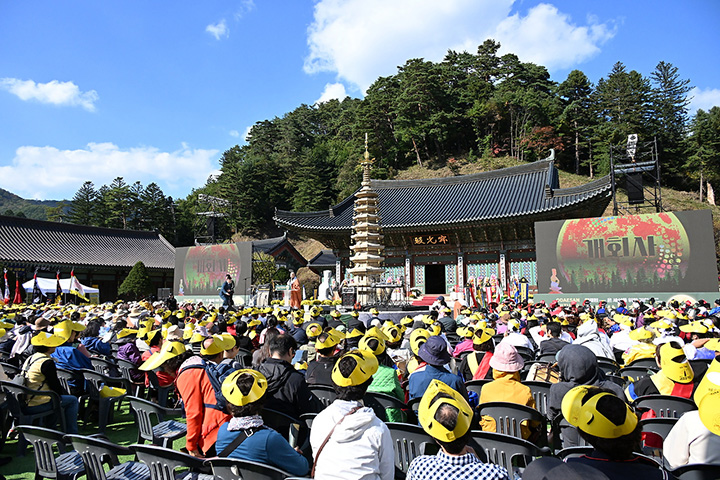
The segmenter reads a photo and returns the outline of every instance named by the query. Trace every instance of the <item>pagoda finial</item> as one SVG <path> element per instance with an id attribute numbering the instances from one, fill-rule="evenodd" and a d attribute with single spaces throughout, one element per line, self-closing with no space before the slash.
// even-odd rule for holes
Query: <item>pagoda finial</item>
<path id="1" fill-rule="evenodd" d="M 370 159 L 368 148 L 368 136 L 365 132 L 365 148 L 364 157 L 360 164 L 363 166 L 363 176 L 362 185 L 370 185 L 370 174 L 372 165 L 375 159 Z"/>

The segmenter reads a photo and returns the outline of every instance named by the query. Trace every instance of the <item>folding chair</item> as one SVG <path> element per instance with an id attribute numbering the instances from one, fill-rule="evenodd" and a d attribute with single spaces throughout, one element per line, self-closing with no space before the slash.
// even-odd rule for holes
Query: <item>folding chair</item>
<path id="1" fill-rule="evenodd" d="M 621 369 L 620 365 L 613 360 L 598 357 L 597 362 L 598 360 L 598 366 L 606 375 L 615 374 Z"/>
<path id="2" fill-rule="evenodd" d="M 547 417 L 548 411 L 547 399 L 550 391 L 551 383 L 539 381 L 524 381 L 523 384 L 529 387 L 535 401 L 536 409 L 542 414 Z"/>
<path id="3" fill-rule="evenodd" d="M 89 401 L 97 404 L 99 416 L 98 427 L 99 433 L 103 433 L 106 427 L 113 419 L 113 406 L 121 404 L 122 400 L 126 398 L 126 394 L 113 397 L 102 397 L 100 393 L 104 386 L 110 386 L 120 384 L 124 387 L 128 386 L 124 378 L 115 378 L 104 375 L 88 369 L 79 370 L 87 381 L 86 384 L 88 393 Z"/>
<path id="4" fill-rule="evenodd" d="M 669 471 L 673 475 L 679 480 L 717 480 L 720 476 L 720 464 L 688 464 Z"/>
<path id="5" fill-rule="evenodd" d="M 0 366 L 7 377 L 11 379 L 15 377 L 16 375 L 20 373 L 21 369 L 21 368 L 15 366 L 8 363 L 0 362 Z"/>
<path id="6" fill-rule="evenodd" d="M 481 379 L 477 380 L 471 380 L 465 383 L 466 388 L 468 392 L 475 392 L 479 396 L 481 392 L 482 387 L 486 384 L 492 381 L 492 379 Z"/>
<path id="7" fill-rule="evenodd" d="M 626 378 L 631 382 L 635 382 L 642 378 L 656 373 L 656 370 L 649 369 L 648 367 L 638 366 L 629 367 L 621 368 L 618 373 L 621 377 Z"/>
<path id="8" fill-rule="evenodd" d="M 116 364 L 104 358 L 98 357 L 91 357 L 90 360 L 94 370 L 99 373 L 106 375 L 110 377 L 119 377 L 120 375 L 118 368 Z"/>
<path id="9" fill-rule="evenodd" d="M 147 466 L 139 462 L 132 461 L 121 463 L 118 457 L 132 455 L 132 451 L 126 447 L 117 445 L 108 441 L 90 436 L 68 435 L 67 437 L 72 443 L 75 449 L 81 456 L 86 468 L 86 480 L 149 480 L 150 472 Z"/>
<path id="10" fill-rule="evenodd" d="M 172 448 L 174 440 L 181 438 L 187 434 L 187 424 L 173 420 L 163 420 L 164 416 L 182 415 L 182 409 L 173 410 L 164 408 L 149 401 L 136 397 L 127 397 L 134 414 L 138 428 L 138 436 L 137 443 L 142 444 L 146 441 L 167 448 Z M 157 422 L 153 422 L 153 415 Z"/>
<path id="11" fill-rule="evenodd" d="M 123 359 L 117 359 L 117 363 L 122 377 L 130 383 L 131 387 L 128 391 L 128 393 L 139 397 L 141 391 L 144 391 L 145 387 L 145 383 L 135 382 L 132 377 L 131 371 L 137 371 L 137 366 L 131 362 Z"/>
<path id="12" fill-rule="evenodd" d="M 81 476 L 85 475 L 85 467 L 79 453 L 69 448 L 69 444 L 64 437 L 64 433 L 45 428 L 26 425 L 22 425 L 17 427 L 22 436 L 33 445 L 35 460 L 35 479 L 48 478 L 59 480 L 74 480 Z M 53 450 L 54 445 L 60 454 L 56 457 Z"/>
<path id="13" fill-rule="evenodd" d="M 283 480 L 290 476 L 289 473 L 273 466 L 268 465 L 257 462 L 237 459 L 233 458 L 213 458 L 205 461 L 205 464 L 210 466 L 216 478 L 223 480 Z"/>

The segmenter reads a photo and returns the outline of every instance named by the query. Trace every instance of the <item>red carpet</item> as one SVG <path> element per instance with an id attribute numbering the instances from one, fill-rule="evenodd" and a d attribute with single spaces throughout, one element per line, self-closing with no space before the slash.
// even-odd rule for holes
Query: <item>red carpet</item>
<path id="1" fill-rule="evenodd" d="M 426 295 L 421 298 L 414 301 L 412 303 L 413 306 L 426 306 L 428 307 L 432 305 L 438 296 L 437 294 L 433 295 Z"/>

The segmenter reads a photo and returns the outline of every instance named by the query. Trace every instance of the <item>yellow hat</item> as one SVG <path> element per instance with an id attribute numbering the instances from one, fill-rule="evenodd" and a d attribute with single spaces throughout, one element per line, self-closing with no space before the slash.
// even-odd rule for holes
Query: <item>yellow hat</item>
<path id="1" fill-rule="evenodd" d="M 433 324 L 428 327 L 428 329 L 427 329 L 431 336 L 437 336 L 441 334 L 442 332 L 441 326 L 437 324 Z"/>
<path id="2" fill-rule="evenodd" d="M 156 329 L 149 331 L 146 335 L 146 340 L 148 343 L 153 340 L 153 338 L 162 330 L 158 329 Z"/>
<path id="3" fill-rule="evenodd" d="M 702 397 L 698 406 L 700 419 L 706 428 L 716 435 L 720 435 L 720 388 L 709 392 Z"/>
<path id="4" fill-rule="evenodd" d="M 443 442 L 451 442 L 463 436 L 469 431 L 473 417 L 473 410 L 465 399 L 456 391 L 441 381 L 433 379 L 425 391 L 418 407 L 418 415 L 420 423 L 425 431 L 433 437 Z M 438 411 L 444 405 L 449 405 L 459 410 L 456 424 L 454 429 L 449 430 L 438 421 L 436 417 Z"/>
<path id="5" fill-rule="evenodd" d="M 321 314 L 322 310 L 322 308 L 318 307 L 312 307 L 310 310 L 310 315 L 314 317 L 318 316 Z"/>
<path id="6" fill-rule="evenodd" d="M 133 335 L 137 335 L 138 331 L 139 330 L 135 329 L 124 328 L 117 333 L 117 337 L 118 339 L 127 337 Z"/>
<path id="7" fill-rule="evenodd" d="M 659 320 L 655 322 L 654 322 L 649 325 L 649 327 L 654 328 L 658 330 L 666 330 L 672 328 L 673 326 L 669 321 L 663 320 Z"/>
<path id="8" fill-rule="evenodd" d="M 473 345 L 480 345 L 486 342 L 491 339 L 496 333 L 495 329 L 489 328 L 482 329 L 476 329 L 473 336 Z"/>
<path id="9" fill-rule="evenodd" d="M 193 344 L 202 342 L 205 338 L 209 338 L 203 334 L 199 332 L 195 331 L 194 330 L 191 336 L 190 335 L 189 343 Z"/>
<path id="10" fill-rule="evenodd" d="M 412 317 L 406 316 L 400 320 L 401 325 L 405 326 L 406 327 L 410 327 L 413 325 L 414 321 L 414 320 Z"/>
<path id="11" fill-rule="evenodd" d="M 387 342 L 392 343 L 396 343 L 402 340 L 402 331 L 398 327 L 394 325 L 388 328 L 384 328 L 383 331 L 387 338 Z"/>
<path id="12" fill-rule="evenodd" d="M 0 328 L 7 329 L 9 329 L 15 327 L 15 324 L 7 322 L 1 321 L 0 319 Z"/>
<path id="13" fill-rule="evenodd" d="M 58 333 L 62 332 L 66 332 L 68 339 L 71 331 L 79 332 L 85 330 L 85 326 L 80 323 L 74 322 L 70 320 L 66 320 L 61 322 L 54 326 L 53 331 Z"/>
<path id="14" fill-rule="evenodd" d="M 31 344 L 35 346 L 56 347 L 62 345 L 67 341 L 67 337 L 60 335 L 53 334 L 46 332 L 41 331 L 31 338 Z"/>
<path id="15" fill-rule="evenodd" d="M 520 323 L 518 320 L 514 319 L 510 319 L 507 324 L 508 331 L 509 330 L 517 331 L 519 332 L 521 327 Z"/>
<path id="16" fill-rule="evenodd" d="M 632 328 L 634 325 L 634 323 L 631 317 L 627 315 L 619 314 L 615 314 L 613 318 L 617 323 L 627 326 Z"/>
<path id="17" fill-rule="evenodd" d="M 456 333 L 460 336 L 464 338 L 472 338 L 474 334 L 474 330 L 476 330 L 471 326 L 467 326 L 469 327 L 461 327 L 457 328 Z"/>
<path id="18" fill-rule="evenodd" d="M 4 337 L 6 333 L 6 329 L 2 328 L 0 328 L 0 338 Z"/>
<path id="19" fill-rule="evenodd" d="M 315 345 L 316 349 L 322 349 L 334 347 L 340 343 L 344 337 L 342 333 L 334 329 L 330 329 L 318 335 Z M 325 340 L 322 342 L 319 341 L 319 337 L 323 335 L 323 333 L 327 334 Z"/>
<path id="20" fill-rule="evenodd" d="M 570 424 L 591 435 L 607 439 L 613 439 L 632 433 L 638 424 L 638 417 L 623 400 L 613 394 L 600 391 L 596 388 L 582 385 L 573 388 L 564 396 L 561 407 L 563 415 Z M 625 415 L 622 424 L 615 424 L 602 413 L 608 403 L 617 403 L 611 408 L 625 408 Z"/>
<path id="21" fill-rule="evenodd" d="M 712 338 L 706 342 L 703 346 L 707 349 L 717 351 L 715 352 L 720 352 L 720 339 L 718 338 Z"/>
<path id="22" fill-rule="evenodd" d="M 422 318 L 423 323 L 424 323 L 427 325 L 431 325 L 436 321 L 429 315 L 423 315 Z"/>
<path id="23" fill-rule="evenodd" d="M 384 341 L 388 341 L 388 336 L 380 329 L 377 327 L 372 327 L 366 331 L 365 336 L 374 337 L 381 339 Z"/>
<path id="24" fill-rule="evenodd" d="M 364 350 L 370 351 L 376 356 L 380 355 L 384 352 L 386 347 L 384 339 L 366 334 L 366 335 L 361 338 L 358 345 L 359 349 Z M 372 338 L 378 341 L 377 345 L 375 349 L 373 349 L 367 344 Z"/>
<path id="25" fill-rule="evenodd" d="M 371 308 L 369 311 L 370 314 L 373 315 L 378 315 L 379 313 L 378 309 L 376 308 Z"/>
<path id="26" fill-rule="evenodd" d="M 693 395 L 693 399 L 696 405 L 699 405 L 702 397 L 712 391 L 720 390 L 720 361 L 716 358 L 711 362 L 702 379 L 699 383 Z"/>
<path id="27" fill-rule="evenodd" d="M 654 337 L 654 333 L 651 331 L 643 327 L 630 331 L 628 335 L 630 339 L 637 341 L 645 340 L 650 339 Z"/>
<path id="28" fill-rule="evenodd" d="M 670 341 L 661 345 L 660 349 L 661 369 L 664 374 L 672 381 L 680 383 L 688 383 L 692 381 L 694 377 L 694 372 L 682 348 L 675 342 Z"/>
<path id="29" fill-rule="evenodd" d="M 332 371 L 331 377 L 334 383 L 340 387 L 357 386 L 362 384 L 369 380 L 378 370 L 378 360 L 371 352 L 359 350 L 353 350 L 341 356 L 335 364 Z M 355 361 L 355 365 L 352 371 L 347 377 L 342 374 L 339 367 L 340 363 L 347 357 L 351 358 Z"/>
<path id="30" fill-rule="evenodd" d="M 262 322 L 258 319 L 251 319 L 251 320 L 247 322 L 247 327 L 250 328 L 255 327 L 262 324 Z"/>
<path id="31" fill-rule="evenodd" d="M 220 354 L 220 353 L 234 348 L 236 343 L 235 338 L 229 334 L 226 333 L 218 335 L 212 335 L 212 341 L 206 348 L 205 345 L 208 342 L 204 342 L 200 351 L 201 355 L 205 355 L 212 356 Z"/>
<path id="32" fill-rule="evenodd" d="M 346 340 L 347 339 L 363 337 L 364 333 L 356 328 L 355 328 L 345 335 Z"/>
<path id="33" fill-rule="evenodd" d="M 311 339 L 315 338 L 321 334 L 322 332 L 322 328 L 320 324 L 315 322 L 313 322 L 306 327 L 306 333 L 307 337 Z"/>
<path id="34" fill-rule="evenodd" d="M 185 311 L 183 310 L 179 310 L 181 311 L 177 311 L 176 314 L 175 314 L 178 319 L 182 319 L 185 318 Z"/>
<path id="35" fill-rule="evenodd" d="M 354 310 L 350 312 L 350 315 L 357 318 L 358 316 L 359 318 L 359 312 L 355 310 Z"/>
<path id="36" fill-rule="evenodd" d="M 430 337 L 430 333 L 425 329 L 419 328 L 412 331 L 410 335 L 410 344 L 411 350 L 414 355 L 418 355 L 419 349 Z"/>
<path id="37" fill-rule="evenodd" d="M 299 371 L 303 371 L 308 369 L 308 363 L 304 361 L 299 361 L 294 364 L 295 369 Z"/>
<path id="38" fill-rule="evenodd" d="M 704 334 L 708 332 L 708 326 L 704 325 L 702 321 L 694 321 L 679 327 L 680 331 L 687 333 L 691 333 Z"/>
<path id="39" fill-rule="evenodd" d="M 341 317 L 341 313 L 337 310 L 332 310 L 330 313 L 330 314 L 333 318 L 337 318 Z"/>
<path id="40" fill-rule="evenodd" d="M 169 341 L 164 343 L 159 352 L 154 353 L 142 364 L 138 368 L 139 370 L 146 371 L 153 370 L 160 367 L 164 362 L 185 352 L 187 347 L 181 342 L 173 341 Z"/>
<path id="41" fill-rule="evenodd" d="M 268 383 L 266 378 L 261 372 L 250 369 L 241 369 L 232 373 L 223 381 L 221 389 L 223 395 L 228 402 L 236 406 L 244 406 L 261 399 L 267 390 Z M 238 384 L 238 378 L 246 375 L 252 376 L 253 382 L 247 394 L 242 392 Z"/>

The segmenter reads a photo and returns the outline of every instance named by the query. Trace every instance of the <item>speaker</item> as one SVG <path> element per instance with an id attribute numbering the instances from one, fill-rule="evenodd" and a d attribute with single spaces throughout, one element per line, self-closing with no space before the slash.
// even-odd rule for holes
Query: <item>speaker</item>
<path id="1" fill-rule="evenodd" d="M 354 287 L 345 287 L 342 291 L 341 297 L 342 301 L 342 305 L 345 307 L 353 307 L 356 301 L 356 291 Z"/>
<path id="2" fill-rule="evenodd" d="M 643 181 L 642 174 L 638 173 L 633 174 L 628 174 L 626 177 L 626 186 L 629 204 L 633 205 L 640 204 L 644 203 L 644 198 Z"/>

